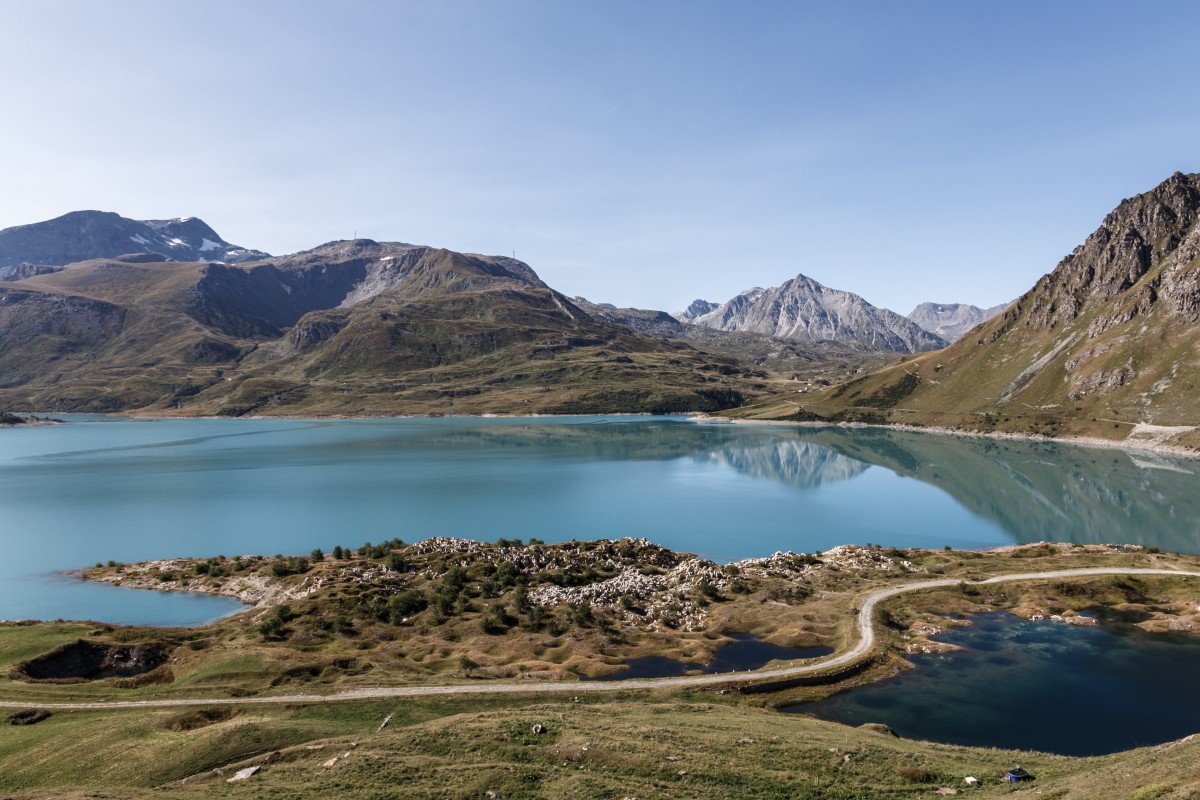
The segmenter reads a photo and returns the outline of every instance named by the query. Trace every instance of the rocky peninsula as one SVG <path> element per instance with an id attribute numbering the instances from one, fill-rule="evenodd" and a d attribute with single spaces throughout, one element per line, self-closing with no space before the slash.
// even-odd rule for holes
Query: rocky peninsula
<path id="1" fill-rule="evenodd" d="M 984 578 L 1032 571 L 1116 566 L 1197 569 L 1200 559 L 1129 545 L 1029 544 L 981 552 L 844 545 L 817 553 L 782 552 L 723 565 L 635 538 L 558 543 L 431 538 L 411 545 L 397 540 L 299 556 L 238 556 L 100 565 L 78 572 L 83 578 L 131 588 L 212 593 L 235 597 L 252 607 L 213 626 L 224 638 L 219 647 L 262 655 L 287 650 L 314 654 L 323 665 L 349 650 L 377 676 L 415 683 L 446 675 L 553 680 L 618 676 L 629 659 L 661 655 L 701 667 L 735 634 L 752 634 L 778 646 L 840 648 L 853 639 L 857 604 L 867 592 L 921 580 L 959 578 L 963 583 L 894 600 L 883 610 L 890 668 L 902 667 L 903 655 L 946 648 L 935 636 L 949 625 L 969 624 L 969 613 L 1006 608 L 1029 619 L 1050 618 L 1073 624 L 1095 624 L 1089 609 L 1107 608 L 1149 630 L 1200 631 L 1200 588 L 1184 579 L 1099 577 L 1086 581 L 1024 582 L 979 589 L 967 583 Z"/>

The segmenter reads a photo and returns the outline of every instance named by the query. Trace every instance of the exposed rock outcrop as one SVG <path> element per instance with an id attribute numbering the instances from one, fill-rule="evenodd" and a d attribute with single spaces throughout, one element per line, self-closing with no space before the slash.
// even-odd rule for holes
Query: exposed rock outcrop
<path id="1" fill-rule="evenodd" d="M 43 655 L 22 663 L 17 667 L 16 672 L 23 677 L 36 680 L 91 680 L 113 677 L 128 677 L 145 674 L 165 663 L 168 654 L 166 648 L 158 644 L 109 645 L 81 639 L 61 646 Z"/>
<path id="2" fill-rule="evenodd" d="M 1200 175 L 1175 174 L 1149 191 L 1121 202 L 1089 237 L 1021 298 L 941 352 L 905 363 L 901 369 L 918 382 L 898 411 L 889 411 L 888 421 L 1063 435 L 1134 440 L 1139 430 L 1173 431 L 1167 444 L 1195 448 L 1200 442 L 1192 432 L 1200 413 L 1195 375 L 1200 367 L 1200 230 Z M 859 403 L 895 381 L 899 370 L 893 367 L 837 388 L 829 399 Z"/>

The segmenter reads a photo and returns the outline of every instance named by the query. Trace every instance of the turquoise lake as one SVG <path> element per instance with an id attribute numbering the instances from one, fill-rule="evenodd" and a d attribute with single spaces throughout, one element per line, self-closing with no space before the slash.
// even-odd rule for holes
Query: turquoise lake
<path id="1" fill-rule="evenodd" d="M 127 590 L 83 583 L 58 572 L 109 560 L 133 561 L 176 556 L 300 553 L 396 537 L 411 541 L 436 536 L 568 539 L 637 536 L 723 562 L 785 550 L 812 552 L 845 543 L 977 549 L 1037 540 L 1139 543 L 1176 551 L 1200 553 L 1200 462 L 1112 450 L 866 429 L 700 424 L 678 417 L 477 418 L 340 420 L 152 420 L 70 417 L 67 425 L 0 429 L 0 619 L 88 619 L 137 624 L 196 624 L 228 613 L 239 606 L 226 598 Z"/>

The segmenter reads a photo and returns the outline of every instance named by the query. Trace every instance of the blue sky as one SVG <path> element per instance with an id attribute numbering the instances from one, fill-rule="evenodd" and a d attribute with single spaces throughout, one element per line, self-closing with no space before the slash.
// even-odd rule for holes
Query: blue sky
<path id="1" fill-rule="evenodd" d="M 69 2 L 8 0 L 0 5 L 0 227 L 36 221 L 81 208 L 109 209 L 134 218 L 200 215 L 229 241 L 282 254 L 353 235 L 495 254 L 517 254 L 558 290 L 600 301 L 677 311 L 697 296 L 720 301 L 752 285 L 775 285 L 800 272 L 905 314 L 920 300 L 990 305 L 1015 298 L 1082 240 L 1121 199 L 1152 187 L 1175 171 L 1200 171 L 1200 119 L 1192 34 L 1200 28 L 1200 4 L 1189 2 L 821 2 L 455 2 Z"/>

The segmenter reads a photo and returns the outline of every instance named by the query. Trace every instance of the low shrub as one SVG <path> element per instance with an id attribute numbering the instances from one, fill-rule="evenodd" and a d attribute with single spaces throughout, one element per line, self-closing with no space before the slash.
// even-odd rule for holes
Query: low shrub
<path id="1" fill-rule="evenodd" d="M 937 773 L 922 767 L 915 767 L 907 766 L 899 768 L 898 773 L 899 777 L 904 780 L 911 783 L 931 783 L 936 781 L 937 777 Z"/>
<path id="2" fill-rule="evenodd" d="M 51 712 L 43 709 L 36 709 L 32 708 L 14 712 L 8 716 L 9 723 L 13 725 L 30 725 L 35 724 L 44 720 L 51 716 Z"/>

